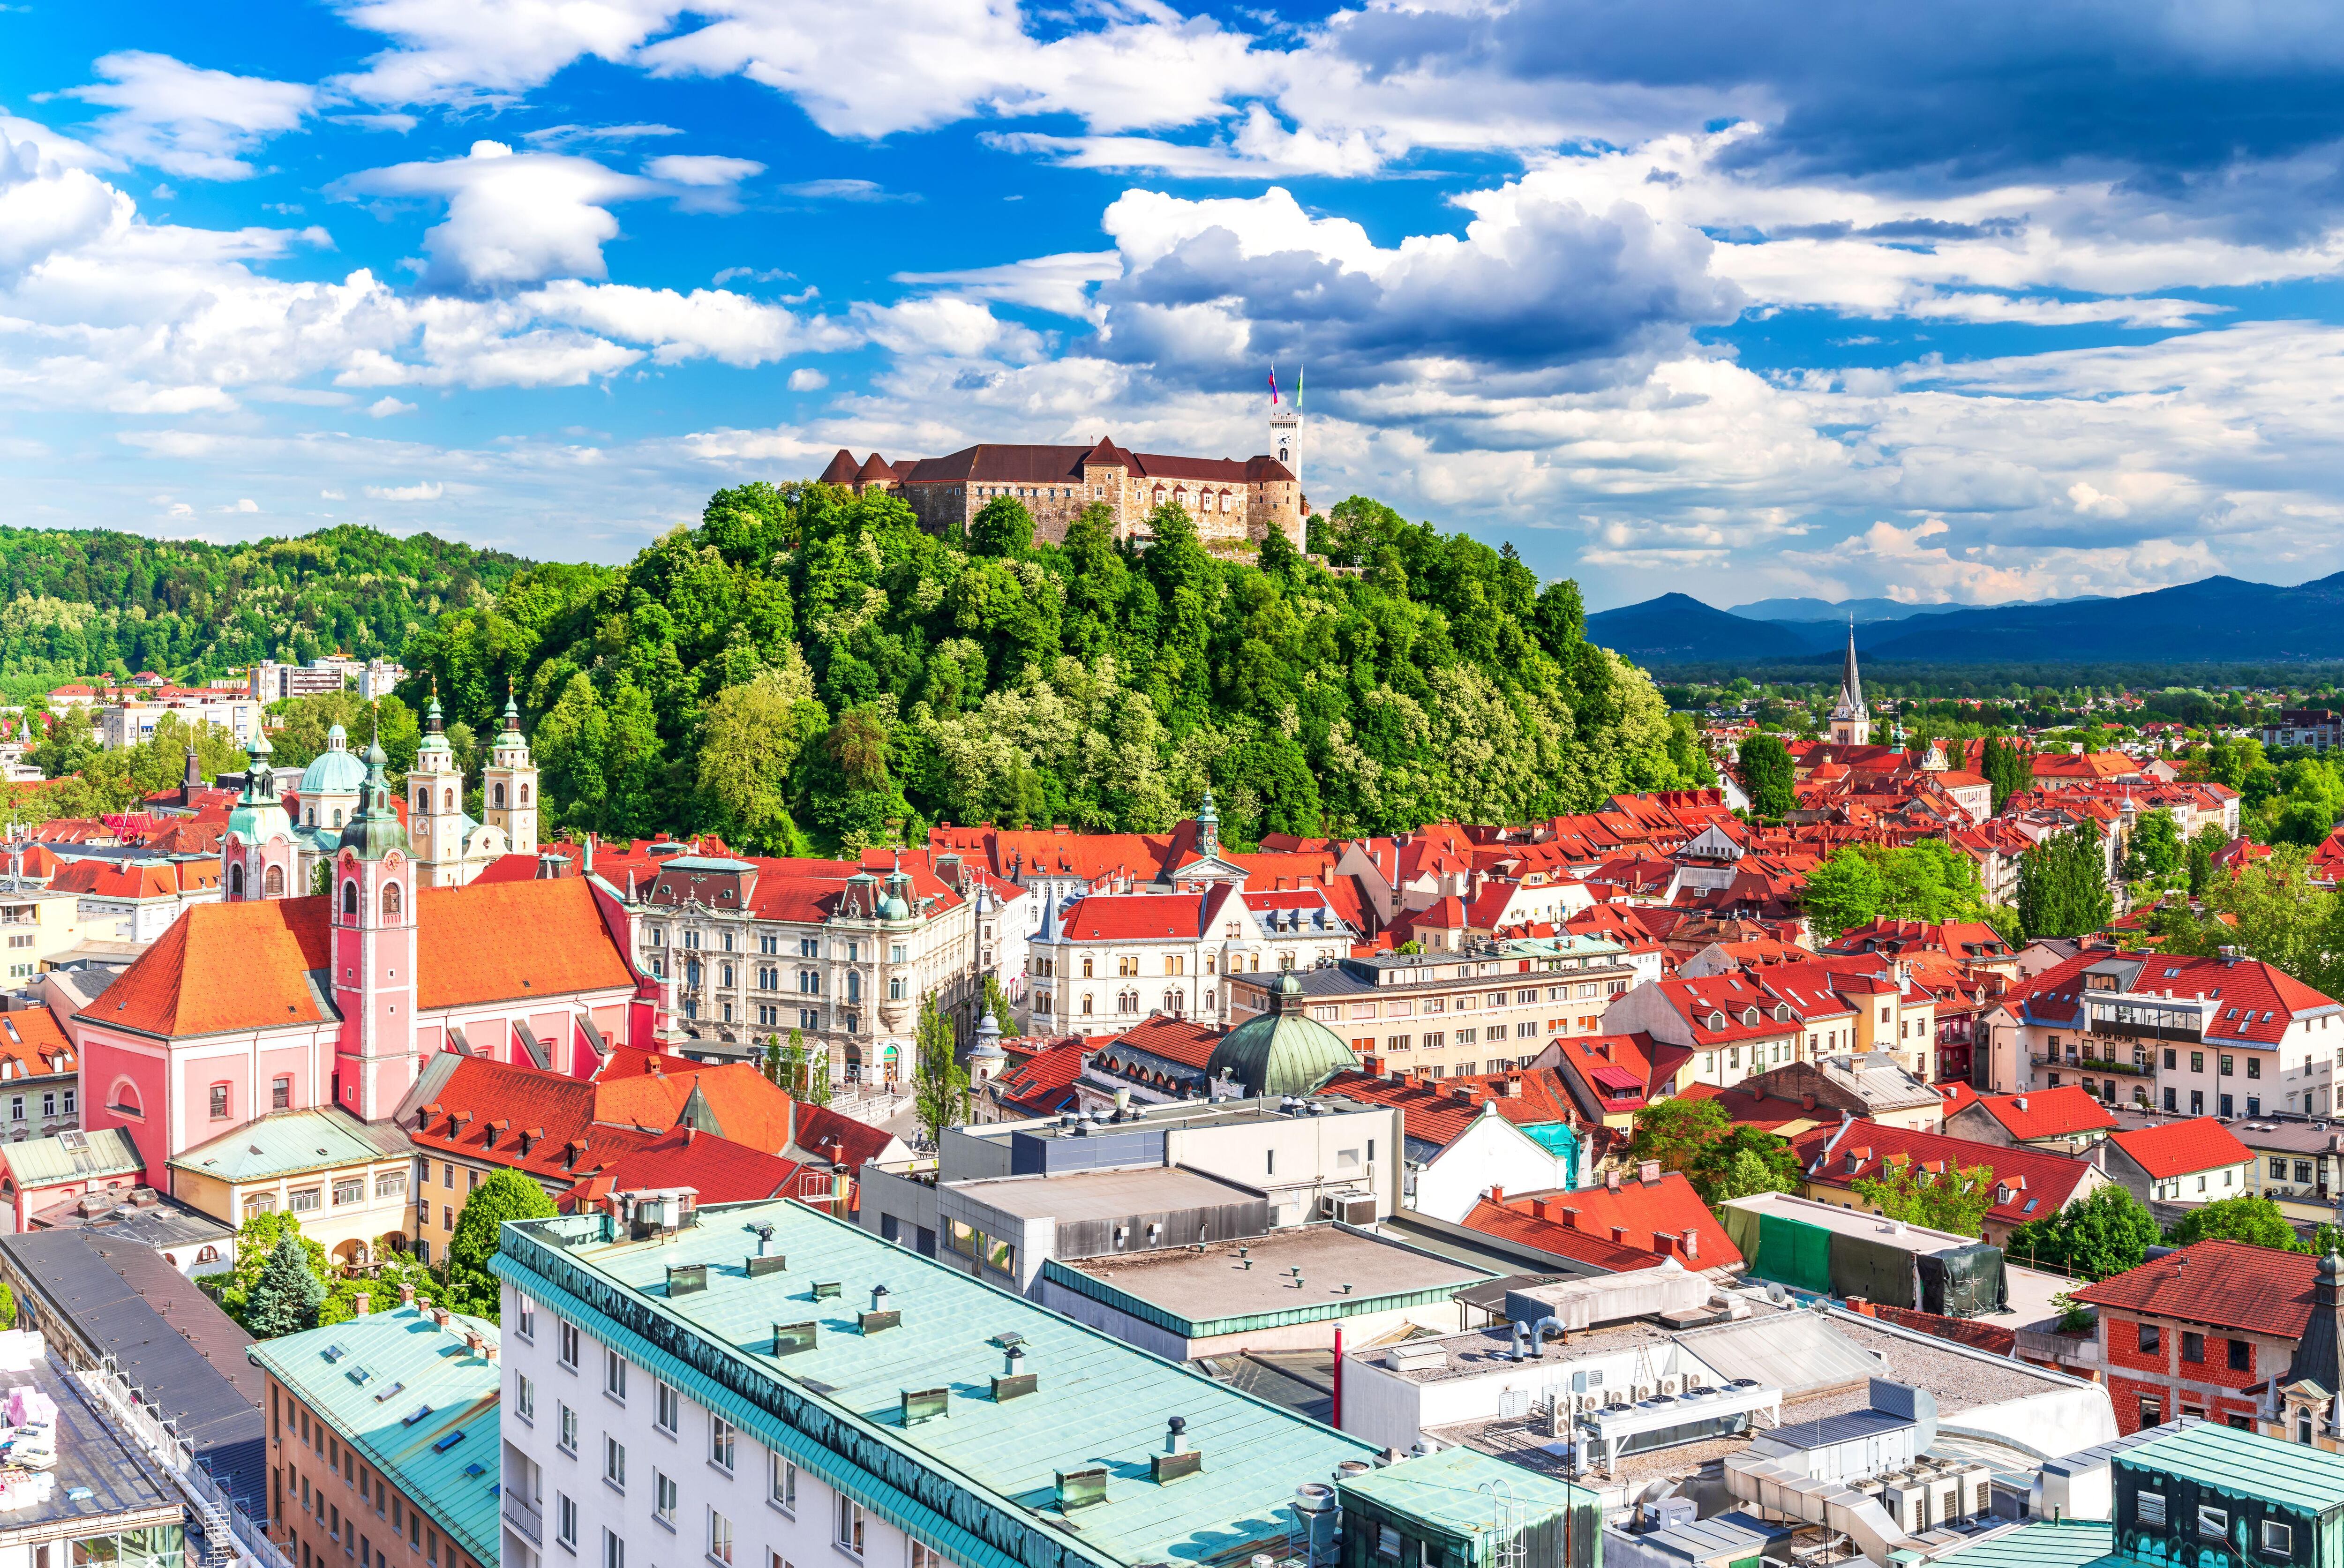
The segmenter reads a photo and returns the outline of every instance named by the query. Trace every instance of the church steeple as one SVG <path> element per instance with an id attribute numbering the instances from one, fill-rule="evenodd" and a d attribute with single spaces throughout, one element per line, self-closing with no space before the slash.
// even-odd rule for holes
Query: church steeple
<path id="1" fill-rule="evenodd" d="M 1844 661 L 1842 689 L 1830 720 L 1830 738 L 1833 744 L 1859 745 L 1869 744 L 1871 722 L 1863 696 L 1856 655 L 1854 624 L 1851 616 Z"/>

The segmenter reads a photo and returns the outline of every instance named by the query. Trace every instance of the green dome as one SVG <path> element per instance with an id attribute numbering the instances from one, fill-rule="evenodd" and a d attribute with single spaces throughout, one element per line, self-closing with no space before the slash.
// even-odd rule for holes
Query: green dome
<path id="1" fill-rule="evenodd" d="M 304 770 L 298 793 L 306 800 L 319 794 L 357 794 L 363 787 L 367 778 L 364 764 L 347 749 L 347 731 L 338 723 L 329 730 L 327 746 Z"/>
<path id="2" fill-rule="evenodd" d="M 1217 1042 L 1207 1067 L 1209 1077 L 1226 1077 L 1242 1084 L 1249 1095 L 1259 1097 L 1312 1094 L 1338 1072 L 1359 1068 L 1359 1057 L 1341 1038 L 1307 1016 L 1300 982 L 1290 973 L 1282 975 L 1268 992 L 1268 1010 L 1241 1024 Z"/>

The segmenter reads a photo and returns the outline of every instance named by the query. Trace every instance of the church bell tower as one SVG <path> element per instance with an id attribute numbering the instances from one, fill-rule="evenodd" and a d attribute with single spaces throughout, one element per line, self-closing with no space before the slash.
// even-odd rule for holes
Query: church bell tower
<path id="1" fill-rule="evenodd" d="M 538 774 L 525 738 L 520 732 L 518 706 L 510 695 L 503 713 L 503 727 L 493 742 L 489 766 L 482 769 L 485 822 L 504 833 L 509 855 L 536 855 L 538 848 Z"/>
<path id="2" fill-rule="evenodd" d="M 1864 746 L 1870 743 L 1871 720 L 1863 697 L 1857 664 L 1854 623 L 1851 620 L 1844 663 L 1842 690 L 1829 722 L 1829 739 L 1834 745 Z"/>

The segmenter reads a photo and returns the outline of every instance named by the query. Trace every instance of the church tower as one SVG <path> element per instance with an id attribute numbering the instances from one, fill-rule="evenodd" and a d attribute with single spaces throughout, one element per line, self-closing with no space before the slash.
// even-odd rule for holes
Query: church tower
<path id="1" fill-rule="evenodd" d="M 538 775 L 527 743 L 520 731 L 517 705 L 510 695 L 503 713 L 503 727 L 493 742 L 490 764 L 482 770 L 486 823 L 505 834 L 508 855 L 535 855 L 538 849 Z"/>
<path id="2" fill-rule="evenodd" d="M 336 1050 L 334 1100 L 344 1111 L 369 1122 L 389 1116 L 414 1078 L 418 873 L 408 835 L 399 824 L 385 773 L 386 758 L 378 739 L 366 753 L 367 775 L 359 811 L 344 829 L 334 855 L 330 935 L 335 1002 L 342 1021 Z"/>
<path id="3" fill-rule="evenodd" d="M 1842 690 L 1829 722 L 1829 741 L 1835 745 L 1863 746 L 1870 743 L 1871 721 L 1864 701 L 1858 671 L 1854 627 L 1852 619 L 1844 657 Z"/>
<path id="4" fill-rule="evenodd" d="M 409 827 L 420 880 L 427 885 L 458 885 L 463 879 L 460 861 L 468 819 L 463 809 L 464 785 L 444 733 L 443 714 L 435 693 L 429 702 L 415 763 L 409 774 Z"/>
<path id="5" fill-rule="evenodd" d="M 273 750 L 264 733 L 257 729 L 248 749 L 247 781 L 221 839 L 222 897 L 229 903 L 305 895 L 309 889 L 297 885 L 297 855 L 291 817 L 278 792 L 269 760 Z"/>

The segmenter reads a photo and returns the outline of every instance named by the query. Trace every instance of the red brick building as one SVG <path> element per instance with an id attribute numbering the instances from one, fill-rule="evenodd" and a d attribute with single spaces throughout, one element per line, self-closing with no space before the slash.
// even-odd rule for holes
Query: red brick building
<path id="1" fill-rule="evenodd" d="M 2318 1260 L 2310 1256 L 2225 1240 L 2207 1240 L 2074 1292 L 2077 1300 L 2098 1308 L 2101 1352 L 2119 1431 L 2127 1434 L 2182 1415 L 2194 1415 L 2247 1429 L 2269 1407 L 2268 1386 L 2287 1374 L 2311 1315 Z"/>

